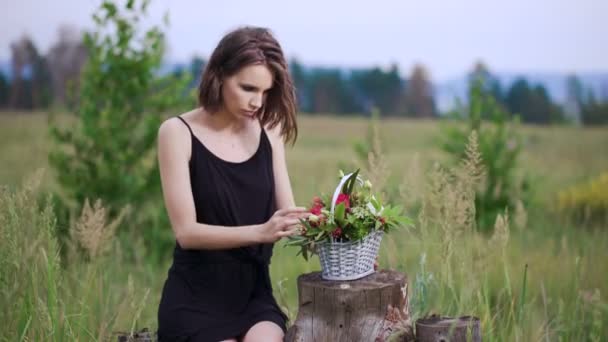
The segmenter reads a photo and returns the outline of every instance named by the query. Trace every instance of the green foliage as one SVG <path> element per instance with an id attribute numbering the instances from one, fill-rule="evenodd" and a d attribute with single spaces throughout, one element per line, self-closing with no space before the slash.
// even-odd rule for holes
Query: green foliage
<path id="1" fill-rule="evenodd" d="M 141 324 L 140 315 L 144 308 L 150 289 L 142 289 L 142 285 L 149 286 L 136 268 L 144 269 L 139 265 L 125 263 L 119 245 L 111 238 L 113 222 L 106 225 L 106 212 L 99 202 L 92 208 L 87 206 L 77 223 L 78 230 L 70 237 L 68 259 L 60 260 L 60 245 L 56 233 L 56 219 L 49 195 L 40 201 L 39 185 L 42 181 L 42 173 L 38 173 L 15 191 L 0 188 L 0 275 L 0 305 L 3 309 L 0 313 L 3 328 L 0 337 L 1 341 L 105 341 L 109 339 L 112 331 L 121 330 L 132 331 Z M 85 249 L 91 257 L 83 258 L 78 253 L 72 253 L 76 247 Z M 150 324 L 150 319 L 142 324 Z"/>
<path id="2" fill-rule="evenodd" d="M 413 226 L 413 221 L 402 213 L 402 208 L 382 203 L 373 191 L 371 182 L 360 177 L 357 169 L 343 183 L 333 213 L 331 209 L 332 197 L 323 198 L 315 197 L 310 209 L 311 215 L 306 219 L 299 219 L 303 227 L 299 235 L 291 236 L 286 244 L 300 247 L 300 252 L 307 261 L 309 253 L 316 254 L 315 245 L 322 241 L 341 242 L 359 241 L 377 229 L 387 233 L 397 228 Z M 340 170 L 340 180 L 345 176 Z"/>
<path id="3" fill-rule="evenodd" d="M 608 124 L 608 102 L 601 102 L 597 101 L 594 95 L 590 93 L 585 102 L 581 103 L 581 119 L 584 125 L 604 125 Z"/>
<path id="4" fill-rule="evenodd" d="M 78 104 L 72 126 L 61 129 L 56 122 L 50 130 L 57 145 L 50 155 L 50 163 L 55 170 L 61 189 L 59 195 L 61 206 L 73 216 L 87 198 L 102 199 L 109 207 L 111 217 L 116 217 L 121 208 L 127 205 L 133 206 L 135 215 L 129 220 L 129 225 L 123 225 L 122 230 L 130 229 L 135 235 L 143 234 L 148 242 L 158 243 L 153 251 L 167 251 L 171 240 L 170 235 L 164 234 L 159 229 L 170 234 L 164 212 L 161 208 L 159 174 L 155 156 L 156 134 L 164 112 L 168 109 L 176 110 L 188 79 L 176 79 L 171 76 L 161 77 L 157 75 L 165 48 L 164 36 L 160 27 L 155 26 L 142 33 L 138 25 L 146 13 L 148 2 L 127 1 L 121 9 L 111 1 L 104 1 L 93 16 L 96 26 L 93 32 L 86 33 L 84 39 L 89 56 L 83 72 Z"/>
<path id="5" fill-rule="evenodd" d="M 517 118 L 511 119 L 509 114 L 503 108 L 498 105 L 492 96 L 484 95 L 481 82 L 474 82 L 470 90 L 470 99 L 468 111 L 464 110 L 452 113 L 454 118 L 467 121 L 466 126 L 460 123 L 444 125 L 441 132 L 440 145 L 443 150 L 452 156 L 454 162 L 462 160 L 466 153 L 466 145 L 471 131 L 477 131 L 482 163 L 485 172 L 484 180 L 476 191 L 475 205 L 478 230 L 491 230 L 496 216 L 507 208 L 511 211 L 515 209 L 518 199 L 526 203 L 529 186 L 529 181 L 518 173 L 518 159 L 522 146 L 521 136 L 516 132 Z M 483 121 L 482 117 L 488 117 L 490 121 Z"/>
<path id="6" fill-rule="evenodd" d="M 552 102 L 546 89 L 541 85 L 532 86 L 525 79 L 521 78 L 515 81 L 507 93 L 504 100 L 505 104 L 510 112 L 519 114 L 523 122 L 542 124 L 562 122 L 565 119 L 561 108 Z"/>
<path id="7" fill-rule="evenodd" d="M 7 105 L 8 101 L 10 88 L 9 85 L 6 75 L 1 71 L 0 72 L 0 108 L 4 107 Z"/>

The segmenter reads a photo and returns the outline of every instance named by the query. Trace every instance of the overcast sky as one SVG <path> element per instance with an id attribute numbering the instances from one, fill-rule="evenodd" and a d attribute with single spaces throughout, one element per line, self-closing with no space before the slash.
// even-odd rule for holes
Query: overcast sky
<path id="1" fill-rule="evenodd" d="M 445 80 L 459 76 L 469 70 L 476 60 L 483 60 L 492 70 L 506 72 L 569 72 L 608 71 L 608 0 L 513 0 L 507 1 L 475 0 L 394 0 L 354 1 L 312 0 L 293 2 L 285 0 L 230 1 L 178 0 L 152 0 L 150 11 L 150 22 L 161 22 L 164 11 L 169 11 L 171 26 L 167 29 L 170 47 L 168 58 L 174 61 L 186 61 L 196 54 L 208 56 L 223 34 L 231 29 L 244 24 L 266 26 L 273 30 L 288 57 L 298 57 L 304 64 L 351 67 L 398 64 L 403 74 L 407 74 L 417 61 L 427 66 L 434 80 Z M 90 15 L 100 0 L 20 0 L 16 1 L 0 0 L 0 60 L 8 60 L 10 55 L 10 42 L 27 32 L 44 54 L 56 39 L 58 26 L 65 23 L 84 29 L 93 27 Z"/>

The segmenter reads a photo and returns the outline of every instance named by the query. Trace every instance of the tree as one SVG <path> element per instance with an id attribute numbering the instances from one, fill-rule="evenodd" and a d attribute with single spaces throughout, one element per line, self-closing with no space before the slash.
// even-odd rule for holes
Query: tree
<path id="1" fill-rule="evenodd" d="M 21 108 L 30 109 L 33 107 L 32 98 L 32 92 L 27 90 L 31 87 L 31 82 L 26 82 L 27 79 L 31 78 L 31 66 L 35 58 L 32 54 L 35 49 L 31 40 L 28 36 L 23 36 L 22 38 L 12 43 L 11 44 L 11 69 L 12 78 L 11 91 L 9 99 L 9 107 L 14 108 Z"/>
<path id="2" fill-rule="evenodd" d="M 204 68 L 207 62 L 206 60 L 199 56 L 195 56 L 191 59 L 190 64 L 190 72 L 192 76 L 194 85 L 195 83 L 197 86 L 201 79 Z"/>
<path id="3" fill-rule="evenodd" d="M 529 199 L 531 181 L 524 175 L 520 175 L 519 158 L 522 147 L 521 135 L 517 131 L 519 119 L 511 115 L 501 106 L 496 102 L 495 98 L 485 90 L 483 80 L 479 79 L 472 84 L 468 107 L 452 113 L 454 118 L 467 121 L 467 125 L 452 125 L 450 121 L 442 127 L 441 134 L 439 141 L 441 148 L 451 156 L 454 162 L 462 161 L 466 153 L 466 145 L 471 132 L 475 131 L 478 137 L 480 156 L 484 171 L 483 180 L 476 192 L 475 201 L 475 209 L 477 228 L 482 231 L 492 230 L 496 217 L 506 209 L 513 213 L 520 199 L 525 205 Z M 481 120 L 485 116 L 488 120 Z"/>
<path id="4" fill-rule="evenodd" d="M 478 61 L 474 66 L 468 76 L 469 86 L 469 98 L 472 97 L 473 88 L 478 87 L 483 96 L 492 96 L 499 105 L 502 105 L 503 97 L 500 81 L 491 73 L 489 69 L 482 61 Z"/>
<path id="5" fill-rule="evenodd" d="M 292 58 L 289 64 L 290 66 L 290 71 L 296 90 L 297 99 L 300 110 L 308 112 L 312 111 L 310 96 L 310 88 L 307 75 L 303 65 L 295 58 Z"/>
<path id="6" fill-rule="evenodd" d="M 604 124 L 608 123 L 608 103 L 605 101 L 599 101 L 593 92 L 589 89 L 586 93 L 583 85 L 579 78 L 575 75 L 570 75 L 567 79 L 567 98 L 566 109 L 571 115 L 574 114 L 576 119 L 586 125 Z"/>
<path id="7" fill-rule="evenodd" d="M 45 57 L 40 55 L 33 41 L 26 35 L 11 44 L 12 64 L 11 63 L 13 79 L 10 91 L 9 102 L 9 106 L 13 108 L 32 109 L 47 107 L 51 100 L 50 74 Z"/>
<path id="8" fill-rule="evenodd" d="M 566 80 L 566 102 L 564 105 L 564 110 L 574 121 L 579 122 L 581 121 L 580 115 L 581 110 L 584 100 L 584 91 L 583 86 L 580 80 L 577 76 L 573 74 L 568 76 Z"/>
<path id="9" fill-rule="evenodd" d="M 563 117 L 561 109 L 552 102 L 545 88 L 541 85 L 531 86 L 524 78 L 518 78 L 512 85 L 505 98 L 505 102 L 509 111 L 520 115 L 523 122 L 543 124 L 551 123 L 561 121 Z"/>
<path id="10" fill-rule="evenodd" d="M 321 113 L 332 113 L 341 114 L 356 112 L 356 105 L 346 86 L 346 83 L 339 69 L 328 69 L 318 68 L 312 70 L 310 78 L 311 98 L 311 107 L 312 112 Z"/>
<path id="11" fill-rule="evenodd" d="M 78 94 L 80 83 L 80 75 L 87 58 L 87 49 L 82 40 L 82 36 L 79 31 L 70 26 L 62 25 L 57 32 L 58 40 L 50 49 L 47 58 L 48 64 L 51 72 L 52 86 L 55 102 L 61 105 L 71 105 L 69 95 Z"/>
<path id="12" fill-rule="evenodd" d="M 357 97 L 362 98 L 363 102 L 362 107 L 367 112 L 371 112 L 372 108 L 377 108 L 382 112 L 383 116 L 395 116 L 401 113 L 400 107 L 403 91 L 403 82 L 399 75 L 398 67 L 394 63 L 386 73 L 378 67 L 367 69 L 352 71 L 350 79 L 353 88 L 353 93 L 358 95 Z"/>
<path id="13" fill-rule="evenodd" d="M 0 71 L 0 108 L 6 107 L 8 103 L 9 94 L 10 90 L 10 86 L 7 78 L 5 74 Z"/>
<path id="14" fill-rule="evenodd" d="M 405 88 L 405 102 L 406 112 L 408 116 L 419 117 L 432 117 L 436 116 L 436 110 L 434 101 L 432 84 L 431 84 L 427 70 L 421 65 L 416 65 L 414 68 Z"/>
<path id="15" fill-rule="evenodd" d="M 581 111 L 581 119 L 584 125 L 591 125 L 608 124 L 608 102 L 599 102 L 596 98 L 593 92 L 589 91 L 587 98 L 584 102 Z"/>
<path id="16" fill-rule="evenodd" d="M 127 1 L 121 9 L 111 1 L 105 0 L 93 16 L 96 26 L 94 31 L 86 33 L 84 41 L 89 55 L 83 72 L 73 127 L 62 129 L 54 122 L 51 132 L 56 144 L 50 156 L 50 164 L 54 169 L 61 190 L 58 194 L 60 217 L 76 215 L 87 198 L 102 200 L 108 209 L 110 218 L 115 218 L 125 206 L 131 206 L 133 215 L 127 220 L 130 224 L 119 227 L 119 233 L 132 233 L 131 237 L 143 237 L 154 254 L 151 259 L 158 261 L 169 251 L 174 241 L 170 232 L 167 218 L 162 206 L 158 165 L 155 156 L 156 135 L 165 109 L 174 109 L 177 102 L 182 96 L 189 79 L 178 81 L 170 75 L 160 78 L 158 72 L 165 47 L 164 35 L 160 27 L 155 26 L 142 33 L 137 25 L 146 12 L 148 1 Z M 63 233 L 69 228 L 67 222 L 62 222 Z"/>

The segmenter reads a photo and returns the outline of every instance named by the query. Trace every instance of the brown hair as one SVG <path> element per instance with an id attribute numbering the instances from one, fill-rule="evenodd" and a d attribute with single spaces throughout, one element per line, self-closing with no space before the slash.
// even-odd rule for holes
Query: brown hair
<path id="1" fill-rule="evenodd" d="M 199 87 L 198 101 L 200 106 L 213 113 L 221 109 L 223 104 L 221 89 L 222 80 L 235 74 L 243 67 L 254 64 L 264 64 L 270 69 L 273 75 L 273 84 L 258 115 L 261 124 L 273 128 L 280 123 L 282 127 L 280 134 L 286 142 L 290 141 L 294 144 L 297 137 L 296 108 L 295 88 L 291 77 L 280 45 L 268 29 L 257 27 L 242 27 L 231 32 L 223 37 L 213 52 L 204 70 Z"/>

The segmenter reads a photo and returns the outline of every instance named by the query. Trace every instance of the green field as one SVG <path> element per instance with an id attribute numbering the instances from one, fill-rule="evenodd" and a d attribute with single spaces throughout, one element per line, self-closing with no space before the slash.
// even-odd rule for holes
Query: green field
<path id="1" fill-rule="evenodd" d="M 379 267 L 396 269 L 407 274 L 413 291 L 425 288 L 427 295 L 412 293 L 412 314 L 419 315 L 431 312 L 447 315 L 473 315 L 481 318 L 484 340 L 495 341 L 563 341 L 605 340 L 608 336 L 608 227 L 585 227 L 566 221 L 553 209 L 557 192 L 608 170 L 608 128 L 596 128 L 523 126 L 521 130 L 524 144 L 520 170 L 530 175 L 535 187 L 533 206 L 510 216 L 511 225 L 505 234 L 488 237 L 469 232 L 446 239 L 445 231 L 429 227 L 397 232 L 384 238 Z M 144 252 L 132 263 L 123 263 L 117 244 L 110 243 L 110 251 L 89 262 L 75 261 L 70 266 L 60 267 L 56 258 L 57 248 L 51 235 L 43 232 L 53 217 L 37 208 L 32 199 L 37 195 L 10 195 L 28 175 L 48 166 L 47 155 L 50 147 L 46 113 L 0 113 L 0 185 L 8 185 L 10 191 L 2 194 L 0 217 L 9 238 L 2 237 L 2 303 L 6 325 L 0 339 L 10 341 L 23 337 L 33 340 L 102 340 L 114 331 L 146 327 L 156 330 L 156 312 L 161 289 L 170 260 L 159 268 L 146 263 Z M 352 144 L 366 135 L 367 120 L 323 115 L 299 117 L 299 140 L 287 153 L 289 172 L 297 204 L 306 206 L 313 195 L 334 190 L 339 165 L 358 161 Z M 435 143 L 440 133 L 438 121 L 384 120 L 379 125 L 389 172 L 389 186 L 401 187 L 401 202 L 407 206 L 427 197 L 425 183 L 430 165 L 447 159 Z M 300 274 L 320 269 L 316 257 L 308 263 L 295 256 L 296 250 L 277 245 L 271 268 L 275 294 L 293 319 L 297 312 L 296 278 Z M 51 170 L 46 170 L 36 194 L 52 189 L 54 183 Z M 133 249 L 144 251 L 146 247 L 134 240 Z M 445 246 L 453 249 L 446 262 Z M 15 303 L 27 303 L 24 308 L 14 307 Z M 9 277 L 4 270 L 14 270 Z M 523 275 L 527 264 L 526 283 Z"/>

